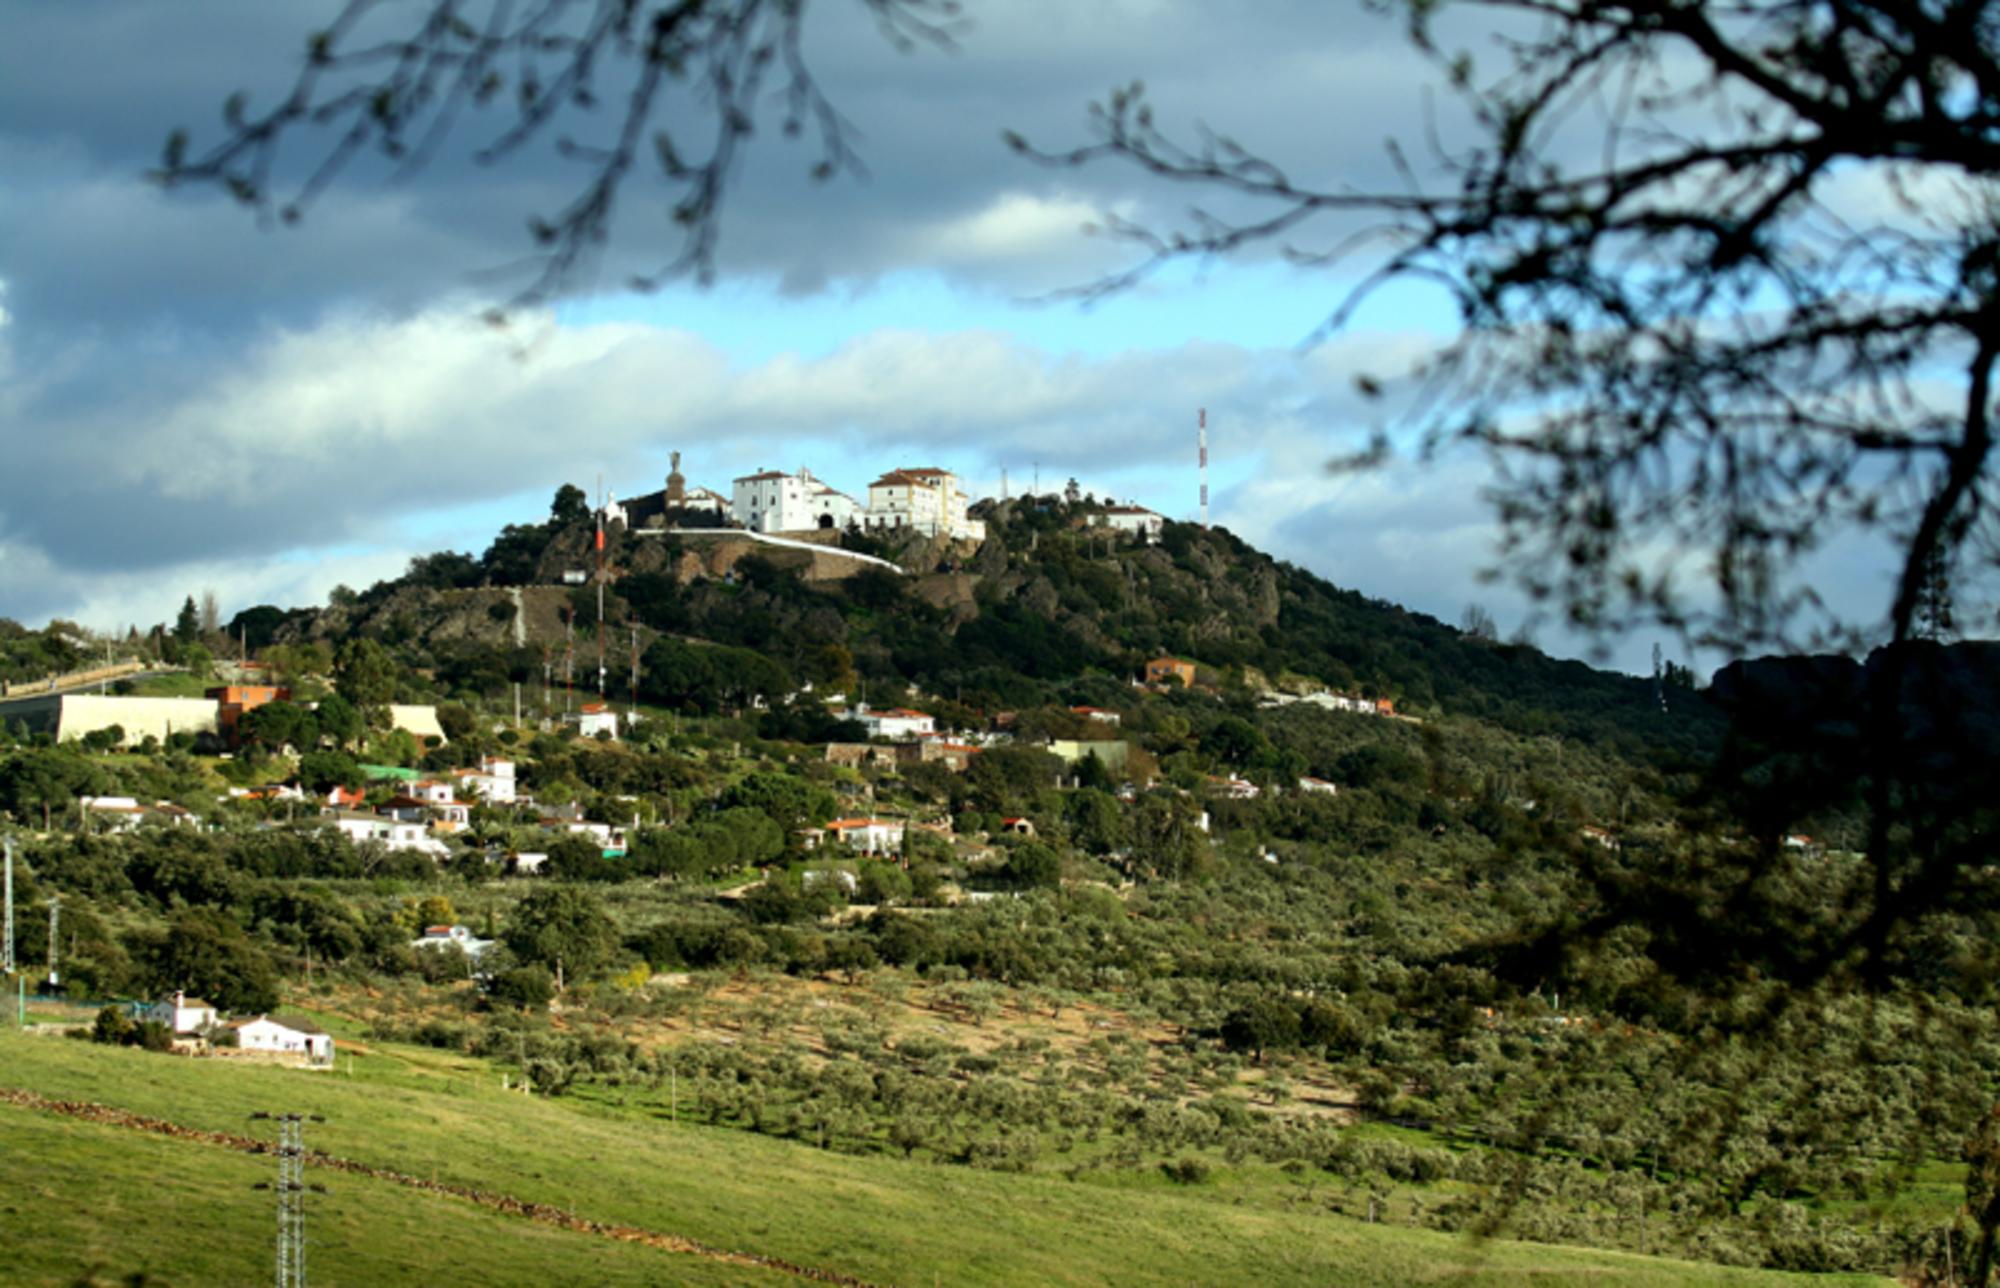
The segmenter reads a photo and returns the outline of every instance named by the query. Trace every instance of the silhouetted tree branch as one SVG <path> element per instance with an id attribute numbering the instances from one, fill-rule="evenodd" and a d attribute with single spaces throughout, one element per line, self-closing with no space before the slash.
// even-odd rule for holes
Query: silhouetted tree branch
<path id="1" fill-rule="evenodd" d="M 1911 638 L 1926 570 L 1965 554 L 1991 562 L 1993 494 L 1987 403 L 2000 315 L 1993 173 L 2000 168 L 2000 42 L 1989 7 L 1969 0 L 1784 0 L 1746 5 L 1679 0 L 1484 0 L 1469 6 L 1409 5 L 1413 33 L 1469 107 L 1477 141 L 1454 150 L 1435 143 L 1442 183 L 1429 186 L 1394 144 L 1399 191 L 1309 183 L 1236 141 L 1199 130 L 1188 140 L 1163 131 L 1141 86 L 1120 89 L 1092 109 L 1093 143 L 1051 152 L 1010 135 L 1016 150 L 1056 167 L 1115 162 L 1202 191 L 1232 213 L 1196 206 L 1175 226 L 1106 225 L 1140 252 L 1131 267 L 1082 288 L 1084 296 L 1122 290 L 1169 263 L 1274 246 L 1295 262 L 1359 274 L 1324 322 L 1334 332 L 1384 284 L 1420 279 L 1450 293 L 1462 330 L 1423 367 L 1415 437 L 1422 455 L 1466 443 L 1491 457 L 1505 568 L 1530 592 L 1593 629 L 1655 619 L 1727 650 Z M 1879 621 L 1835 613 L 1801 575 L 1802 560 L 1854 531 L 1881 535 L 1901 554 L 1900 573 Z M 1489 80 L 1436 42 L 1436 12 L 1471 8 L 1534 31 L 1506 40 L 1507 67 Z"/>
<path id="2" fill-rule="evenodd" d="M 407 177 L 428 163 L 467 110 L 496 117 L 473 156 L 481 165 L 504 162 L 535 140 L 550 140 L 558 154 L 579 164 L 580 187 L 558 211 L 529 215 L 529 282 L 512 300 L 519 307 L 544 302 L 571 286 L 581 264 L 606 243 L 616 202 L 635 169 L 654 164 L 672 197 L 666 212 L 673 251 L 657 269 L 633 280 L 643 290 L 678 276 L 711 277 L 726 188 L 771 101 L 784 137 L 810 137 L 817 152 L 809 170 L 817 180 L 862 171 L 851 126 L 819 89 L 802 43 L 805 0 L 434 0 L 414 8 L 348 0 L 333 21 L 310 36 L 291 92 L 260 113 L 238 92 L 224 103 L 224 137 L 197 149 L 184 129 L 171 133 L 155 178 L 166 186 L 215 185 L 265 218 L 295 222 L 358 155 L 374 152 Z M 894 46 L 949 45 L 958 11 L 957 0 L 856 0 Z M 288 144 L 317 157 L 300 179 L 280 165 Z M 599 115 L 607 96 L 618 105 Z"/>

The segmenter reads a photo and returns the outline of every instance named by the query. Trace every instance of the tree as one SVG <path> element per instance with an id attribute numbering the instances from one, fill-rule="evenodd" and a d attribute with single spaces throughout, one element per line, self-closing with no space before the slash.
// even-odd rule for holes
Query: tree
<path id="1" fill-rule="evenodd" d="M 192 643 L 200 637 L 200 621 L 194 597 L 189 594 L 178 614 L 173 629 L 173 638 L 180 644 L 184 646 Z"/>
<path id="2" fill-rule="evenodd" d="M 337 693 L 321 701 L 315 710 L 320 734 L 338 749 L 350 747 L 362 737 L 364 728 L 361 712 L 344 697 Z"/>
<path id="3" fill-rule="evenodd" d="M 341 647 L 336 659 L 334 676 L 337 693 L 361 713 L 364 724 L 375 725 L 385 722 L 385 709 L 393 699 L 398 673 L 394 658 L 381 644 L 365 637 L 354 637 Z"/>
<path id="4" fill-rule="evenodd" d="M 618 948 L 617 930 L 599 900 L 587 891 L 572 885 L 547 885 L 532 892 L 518 903 L 504 935 L 507 946 L 522 963 L 544 965 L 554 971 L 560 988 L 564 981 L 587 977 L 610 963 Z"/>
<path id="5" fill-rule="evenodd" d="M 588 497 L 582 489 L 572 484 L 565 483 L 558 488 L 552 500 L 550 523 L 558 529 L 589 522 L 591 513 Z"/>
<path id="6" fill-rule="evenodd" d="M 212 908 L 188 908 L 172 915 L 164 932 L 142 946 L 150 985 L 158 992 L 178 990 L 199 994 L 226 1010 L 245 1012 L 267 1012 L 277 1006 L 277 977 L 267 954 L 232 920 Z"/>
<path id="7" fill-rule="evenodd" d="M 1168 230 L 1118 226 L 1141 250 L 1137 264 L 1095 287 L 1115 291 L 1165 264 L 1279 240 L 1309 262 L 1355 266 L 1329 247 L 1365 221 L 1387 253 L 1328 317 L 1335 329 L 1382 284 L 1418 276 L 1452 292 L 1463 327 L 1422 372 L 1430 390 L 1418 423 L 1426 452 L 1468 443 L 1500 461 L 1493 488 L 1511 574 L 1583 624 L 1613 626 L 1650 617 L 1735 648 L 1797 643 L 1812 626 L 1852 627 L 1799 581 L 1799 561 L 1841 533 L 1878 533 L 1901 554 L 1900 572 L 1885 616 L 1891 639 L 1909 638 L 1926 560 L 1992 523 L 1990 389 L 2000 342 L 2000 238 L 1980 180 L 2000 163 L 1991 96 L 1964 88 L 2000 84 L 2000 44 L 1979 6 L 1946 0 L 1859 7 L 1787 0 L 1740 8 L 1676 0 L 1554 0 L 1521 7 L 1495 0 L 1495 14 L 1526 7 L 1541 20 L 1494 73 L 1438 41 L 1433 6 L 1411 4 L 1413 33 L 1465 100 L 1480 141 L 1443 159 L 1449 186 L 1378 192 L 1310 187 L 1243 147 L 1212 138 L 1186 145 L 1163 132 L 1142 89 L 1120 89 L 1093 110 L 1094 143 L 1051 155 L 1014 138 L 1022 152 L 1069 166 L 1112 158 L 1158 176 L 1207 186 L 1256 212 Z M 1851 219 L 1840 204 L 1857 182 L 1875 185 L 1891 215 Z M 1916 382 L 1955 371 L 1964 390 L 1955 411 L 1916 394 Z M 1594 120 L 1605 147 L 1563 149 L 1557 124 Z"/>

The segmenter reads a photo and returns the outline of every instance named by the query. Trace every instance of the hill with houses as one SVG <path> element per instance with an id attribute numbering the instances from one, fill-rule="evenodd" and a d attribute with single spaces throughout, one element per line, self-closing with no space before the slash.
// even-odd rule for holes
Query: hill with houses
<path id="1" fill-rule="evenodd" d="M 1729 1027 L 1700 971 L 1716 955 L 1708 930 L 1778 906 L 1800 926 L 1868 877 L 1852 791 L 1793 791 L 1866 675 L 1854 666 L 1732 668 L 1710 691 L 1594 671 L 1344 591 L 1218 531 L 1173 522 L 1120 526 L 1116 508 L 1080 495 L 981 501 L 927 523 L 740 526 L 670 480 L 657 508 L 558 493 L 547 520 L 507 527 L 486 551 L 420 557 L 403 576 L 308 609 L 251 608 L 205 632 L 195 614 L 128 645 L 93 696 L 55 686 L 76 726 L 0 722 L 0 830 L 13 854 L 14 939 L 32 1032 L 97 1039 L 37 1063 L 125 1109 L 156 1113 L 141 1074 L 91 1084 L 92 1061 L 170 1060 L 176 1087 L 330 1074 L 281 1064 L 358 1056 L 387 1096 L 414 1063 L 496 1092 L 495 1142 L 524 1091 L 537 1110 L 696 1132 L 716 1158 L 750 1149 L 917 1189 L 993 1177 L 992 1194 L 1083 1193 L 1111 1224 L 1163 1202 L 1190 1234 L 1174 1265 L 1222 1255 L 1205 1213 L 1296 1229 L 1301 1247 L 1390 1220 L 1413 1236 L 1504 1229 L 1527 1239 L 1779 1269 L 1914 1274 L 1968 1251 L 1965 1234 L 1939 1236 L 1963 1194 L 1960 1139 L 1989 1094 L 1990 998 L 1938 974 Z M 87 700 L 207 703 L 213 723 L 142 732 L 89 716 Z M 831 504 L 800 475 L 746 479 L 758 511 Z M 966 1265 L 931 1247 L 861 1263 L 890 1280 Z M 1787 945 L 1732 933 L 1752 981 L 1788 968 Z M 1949 961 L 1974 922 L 1930 925 L 1908 961 Z M 490 1160 L 459 1154 L 452 1166 L 468 1191 L 512 1193 Z M 1983 652 L 1941 652 L 1940 685 L 1988 673 Z M 1613 915 L 1673 881 L 1642 935 Z M 764 1241 L 798 1262 L 843 1267 L 831 1246 Z M 97 658 L 102 648 L 34 641 L 14 656 Z M 1261 1277 L 1323 1281 L 1321 1261 L 1296 1257 Z M 622 1218 L 636 1227 L 680 1228 L 637 1199 Z M 1729 795 L 1717 766 L 1786 797 Z M 1760 742 L 1722 716 L 1769 707 Z M 1799 708 L 1805 670 L 1829 680 L 1823 700 Z M 144 1270 L 111 1222 L 90 1233 Z M 0 1141 L 42 1137 L 11 1108 Z M 1824 1097 L 1851 1108 L 1840 1116 L 1792 1112 Z M 1882 1025 L 1937 1037 L 1885 1043 Z M 754 1207 L 732 1191 L 717 1222 Z"/>

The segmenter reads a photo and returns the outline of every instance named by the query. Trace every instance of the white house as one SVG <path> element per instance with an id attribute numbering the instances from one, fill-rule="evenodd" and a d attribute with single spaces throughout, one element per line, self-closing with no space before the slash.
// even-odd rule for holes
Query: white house
<path id="1" fill-rule="evenodd" d="M 953 473 L 932 467 L 906 467 L 889 472 L 869 485 L 867 512 L 862 521 L 864 527 L 880 529 L 910 528 L 925 536 L 945 535 L 954 539 L 984 540 L 985 523 L 968 517 L 968 498 Z"/>
<path id="2" fill-rule="evenodd" d="M 878 855 L 890 855 L 902 853 L 907 826 L 902 820 L 867 817 L 836 819 L 826 824 L 824 830 L 831 840 L 848 848 L 865 854 Z"/>
<path id="3" fill-rule="evenodd" d="M 1121 532 L 1138 536 L 1141 541 L 1150 543 L 1157 540 L 1164 530 L 1165 517 L 1144 507 L 1133 505 L 1109 505 L 1093 519 L 1098 526 L 1106 526 Z"/>
<path id="4" fill-rule="evenodd" d="M 251 1018 L 231 1021 L 226 1027 L 237 1035 L 239 1049 L 299 1054 L 312 1064 L 331 1064 L 333 1057 L 333 1037 L 309 1021 L 290 1016 L 259 1015 Z"/>
<path id="5" fill-rule="evenodd" d="M 190 823 L 196 821 L 194 815 L 183 807 L 167 802 L 159 802 L 151 806 L 142 805 L 135 798 L 119 796 L 83 796 L 79 802 L 93 825 L 107 832 L 123 832 L 132 830 L 147 822 Z"/>
<path id="6" fill-rule="evenodd" d="M 1101 723 L 1117 726 L 1122 725 L 1122 716 L 1117 710 L 1087 706 L 1073 706 L 1069 708 L 1071 713 Z"/>
<path id="7" fill-rule="evenodd" d="M 414 850 L 440 859 L 449 853 L 449 847 L 442 841 L 432 836 L 425 823 L 372 814 L 344 811 L 331 811 L 326 815 L 335 827 L 353 843 L 358 844 L 368 841 L 379 842 L 392 850 Z"/>
<path id="8" fill-rule="evenodd" d="M 1338 794 L 1338 788 L 1336 784 L 1327 780 L 1309 776 L 1303 776 L 1298 781 L 1299 788 L 1302 792 L 1323 794 L 1331 796 Z"/>
<path id="9" fill-rule="evenodd" d="M 220 1023 L 219 1013 L 213 1005 L 199 999 L 188 999 L 183 992 L 177 991 L 172 997 L 147 1008 L 142 1018 L 164 1024 L 172 1034 L 197 1034 Z"/>
<path id="10" fill-rule="evenodd" d="M 843 718 L 859 722 L 870 736 L 891 739 L 935 735 L 935 718 L 927 713 L 903 708 L 873 711 L 861 706 L 843 713 Z"/>
<path id="11" fill-rule="evenodd" d="M 517 800 L 515 765 L 513 761 L 482 756 L 478 769 L 459 770 L 458 776 L 469 792 L 487 802 L 497 804 L 511 804 Z"/>
<path id="12" fill-rule="evenodd" d="M 576 725 L 579 736 L 585 738 L 595 738 L 601 733 L 605 733 L 615 740 L 618 735 L 618 714 L 605 703 L 587 703 L 576 713 L 566 718 Z"/>
<path id="13" fill-rule="evenodd" d="M 496 941 L 475 937 L 467 926 L 460 925 L 440 925 L 426 927 L 422 935 L 410 943 L 416 949 L 433 950 L 456 946 L 475 962 L 493 947 Z"/>
<path id="14" fill-rule="evenodd" d="M 382 803 L 377 812 L 404 822 L 424 823 L 434 818 L 450 829 L 469 825 L 469 804 L 452 799 L 449 783 L 427 787 L 420 783 Z"/>
<path id="15" fill-rule="evenodd" d="M 552 817 L 544 817 L 539 820 L 539 826 L 544 832 L 585 836 L 596 842 L 601 850 L 624 850 L 626 846 L 625 836 L 608 823 Z"/>

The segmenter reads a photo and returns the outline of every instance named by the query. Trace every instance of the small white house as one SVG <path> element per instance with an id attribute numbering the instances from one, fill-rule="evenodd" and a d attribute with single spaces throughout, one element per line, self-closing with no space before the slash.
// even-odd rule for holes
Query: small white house
<path id="1" fill-rule="evenodd" d="M 615 740 L 618 735 L 618 714 L 605 703 L 590 703 L 584 705 L 578 712 L 568 718 L 575 723 L 579 736 L 585 738 L 594 738 L 603 732 Z"/>
<path id="2" fill-rule="evenodd" d="M 1315 777 L 1303 776 L 1297 781 L 1301 792 L 1323 794 L 1331 796 L 1338 794 L 1338 786 L 1333 782 Z"/>
<path id="3" fill-rule="evenodd" d="M 308 1021 L 292 1016 L 259 1015 L 254 1017 L 232 1021 L 225 1027 L 236 1034 L 239 1048 L 248 1051 L 263 1051 L 300 1055 L 310 1064 L 331 1064 L 333 1057 L 334 1039 L 322 1029 Z"/>
<path id="4" fill-rule="evenodd" d="M 464 925 L 437 925 L 427 927 L 419 938 L 411 941 L 411 946 L 416 949 L 429 950 L 457 947 L 475 962 L 493 947 L 496 941 L 478 938 Z"/>
<path id="5" fill-rule="evenodd" d="M 177 992 L 169 999 L 163 1000 L 148 1008 L 142 1018 L 163 1024 L 175 1035 L 197 1034 L 218 1024 L 220 1020 L 219 1013 L 213 1005 L 199 999 L 188 999 L 183 992 Z"/>

